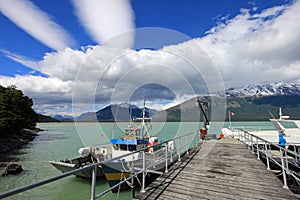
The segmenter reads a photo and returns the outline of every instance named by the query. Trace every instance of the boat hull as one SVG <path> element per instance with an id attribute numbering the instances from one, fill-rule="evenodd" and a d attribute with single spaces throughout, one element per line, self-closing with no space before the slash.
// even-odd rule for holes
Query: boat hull
<path id="1" fill-rule="evenodd" d="M 90 164 L 92 164 L 92 162 L 87 162 L 80 164 L 77 161 L 80 159 L 82 159 L 82 157 L 78 158 L 75 158 L 71 160 L 71 163 L 61 161 L 59 162 L 53 161 L 49 161 L 50 164 L 63 173 L 64 173 L 81 168 Z M 76 177 L 85 178 L 91 178 L 92 176 L 92 169 L 87 169 L 87 170 L 74 173 L 74 174 Z M 96 176 L 99 177 L 104 176 L 101 166 L 97 170 Z"/>
<path id="2" fill-rule="evenodd" d="M 117 161 L 105 162 L 102 166 L 103 172 L 106 179 L 110 187 L 114 187 L 111 192 L 117 192 L 122 190 L 129 189 L 132 187 L 139 187 L 142 182 L 142 172 L 137 176 L 135 180 L 133 180 L 134 184 L 132 186 L 132 179 L 118 186 L 115 186 L 122 181 L 129 177 L 133 173 L 137 173 L 141 171 L 143 167 L 143 163 L 142 159 L 134 160 L 134 166 L 132 161 Z M 147 185 L 153 182 L 159 175 L 165 171 L 166 164 L 164 159 L 157 159 L 151 158 L 151 154 L 147 156 L 150 158 L 146 158 L 146 165 L 148 170 L 145 179 Z M 168 167 L 176 162 L 178 157 L 175 154 L 173 157 L 168 159 Z"/>

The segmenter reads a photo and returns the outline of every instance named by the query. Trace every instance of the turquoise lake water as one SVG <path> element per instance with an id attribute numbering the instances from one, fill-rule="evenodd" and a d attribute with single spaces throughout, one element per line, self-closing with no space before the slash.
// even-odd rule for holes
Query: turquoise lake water
<path id="1" fill-rule="evenodd" d="M 107 143 L 112 136 L 117 137 L 121 135 L 121 130 L 129 124 L 127 123 L 42 123 L 37 126 L 45 130 L 39 133 L 35 140 L 22 149 L 12 153 L 8 156 L 13 159 L 17 159 L 19 163 L 23 166 L 24 171 L 17 176 L 0 177 L 0 193 L 52 177 L 61 173 L 48 163 L 49 160 L 59 160 L 67 157 L 70 158 L 78 156 L 78 149 L 85 146 L 89 146 L 94 144 Z M 14 196 L 6 199 L 21 200 L 38 200 L 43 199 L 58 200 L 90 199 L 91 181 L 87 179 L 76 178 L 74 175 L 60 180 Z M 159 140 L 166 140 L 174 138 L 187 133 L 193 132 L 196 134 L 200 127 L 202 127 L 202 123 L 183 122 L 185 123 L 152 123 L 152 134 L 157 136 Z M 272 124 L 267 121 L 265 122 L 233 122 L 231 126 L 244 127 L 248 127 L 264 129 L 268 130 L 273 128 Z M 222 127 L 228 127 L 228 123 L 215 122 L 211 123 L 209 133 L 219 135 Z M 104 178 L 97 178 L 96 195 L 109 187 Z M 131 191 L 122 191 L 119 196 L 119 199 L 131 199 Z M 100 199 L 116 199 L 116 194 L 110 193 Z M 0 168 L 1 175 L 5 168 Z"/>

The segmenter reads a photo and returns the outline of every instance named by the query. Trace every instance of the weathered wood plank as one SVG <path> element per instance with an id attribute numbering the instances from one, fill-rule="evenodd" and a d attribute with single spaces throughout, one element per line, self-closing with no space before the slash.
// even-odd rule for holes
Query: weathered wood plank
<path id="1" fill-rule="evenodd" d="M 223 199 L 298 199 L 288 190 L 283 188 L 282 182 L 270 171 L 267 170 L 263 163 L 256 158 L 247 147 L 235 139 L 223 139 L 218 141 L 211 141 L 204 145 L 201 150 L 198 148 L 186 155 L 182 162 L 178 162 L 169 169 L 169 172 L 161 176 L 154 182 L 146 188 L 146 193 L 139 195 L 136 199 Z"/>

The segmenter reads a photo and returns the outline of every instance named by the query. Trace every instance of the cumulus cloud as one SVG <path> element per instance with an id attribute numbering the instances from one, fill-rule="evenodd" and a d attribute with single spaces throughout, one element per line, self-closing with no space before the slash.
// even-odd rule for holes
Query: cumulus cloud
<path id="1" fill-rule="evenodd" d="M 206 50 L 213 61 L 218 67 L 223 77 L 225 83 L 227 87 L 240 87 L 246 84 L 257 83 L 267 81 L 287 81 L 295 79 L 300 76 L 299 54 L 300 48 L 300 44 L 296 41 L 300 36 L 300 25 L 298 22 L 300 19 L 299 9 L 300 11 L 300 1 L 296 1 L 292 6 L 287 5 L 274 7 L 265 10 L 260 13 L 251 14 L 250 10 L 245 10 L 233 18 L 219 24 L 211 29 L 206 37 L 196 39 L 200 45 Z"/>
<path id="2" fill-rule="evenodd" d="M 67 107 L 71 107 L 72 94 L 73 82 L 69 81 L 63 81 L 59 79 L 54 77 L 55 78 L 49 77 L 49 78 L 38 76 L 25 75 L 21 76 L 17 75 L 19 76 L 13 77 L 0 76 L 0 85 L 6 86 L 15 85 L 20 89 L 28 96 L 33 99 L 34 103 L 34 109 L 39 113 L 50 114 L 50 110 L 52 109 L 52 112 L 65 112 L 65 109 L 57 109 L 59 106 L 60 108 Z M 71 113 L 71 109 L 69 109 L 69 113 Z M 44 108 L 50 108 L 47 110 Z"/>
<path id="3" fill-rule="evenodd" d="M 94 40 L 100 44 L 101 44 L 113 47 L 124 48 L 129 48 L 133 46 L 134 38 L 134 32 L 132 31 L 134 27 L 134 17 L 129 0 L 73 0 L 74 7 L 76 8 L 76 14 L 80 21 L 83 27 L 85 27 L 87 31 Z M 127 32 L 129 34 L 123 34 L 121 33 Z M 122 35 L 120 38 L 120 34 Z"/>
<path id="4" fill-rule="evenodd" d="M 79 50 L 68 48 L 60 51 L 47 53 L 40 61 L 32 63 L 22 57 L 7 53 L 12 59 L 38 69 L 49 77 L 18 76 L 13 78 L 1 77 L 0 84 L 7 85 L 15 84 L 33 98 L 43 102 L 37 107 L 50 113 L 51 101 L 61 103 L 53 105 L 53 109 L 61 109 L 70 110 L 70 101 L 73 102 L 73 110 L 77 113 L 91 109 L 97 109 L 101 106 L 113 102 L 123 102 L 127 100 L 138 102 L 137 96 L 146 97 L 154 101 L 153 108 L 164 108 L 192 97 L 197 94 L 212 92 L 224 89 L 224 83 L 227 87 L 242 87 L 248 84 L 269 81 L 282 81 L 299 80 L 300 74 L 300 44 L 297 40 L 300 36 L 300 12 L 300 1 L 296 1 L 294 4 L 270 8 L 258 13 L 253 10 L 242 10 L 240 14 L 231 19 L 227 19 L 210 30 L 205 37 L 193 39 L 176 45 L 166 46 L 158 50 L 143 49 L 138 51 L 129 49 L 115 48 L 110 46 L 100 45 L 86 47 Z M 100 38 L 100 43 L 106 39 Z M 73 1 L 79 5 L 80 1 Z M 86 3 L 91 6 L 95 4 Z"/>
<path id="5" fill-rule="evenodd" d="M 0 0 L 0 11 L 8 18 L 14 23 L 29 34 L 47 46 L 55 50 L 59 50 L 68 47 L 73 46 L 74 41 L 70 35 L 65 31 L 63 27 L 54 22 L 49 15 L 40 9 L 36 6 L 30 1 L 26 0 Z"/>

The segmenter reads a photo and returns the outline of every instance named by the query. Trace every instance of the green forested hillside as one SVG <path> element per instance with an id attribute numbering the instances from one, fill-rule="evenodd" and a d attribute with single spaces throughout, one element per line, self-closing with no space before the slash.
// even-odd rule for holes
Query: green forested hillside
<path id="1" fill-rule="evenodd" d="M 0 137 L 8 137 L 15 134 L 18 134 L 20 130 L 26 128 L 31 129 L 35 127 L 35 123 L 37 120 L 37 116 L 34 110 L 32 108 L 33 104 L 33 100 L 24 95 L 22 91 L 17 89 L 13 86 L 7 87 L 0 86 Z"/>
<path id="2" fill-rule="evenodd" d="M 224 116 L 224 112 L 219 116 L 214 117 L 213 121 L 221 121 L 228 120 L 228 111 L 232 111 L 234 115 L 232 119 L 236 121 L 263 121 L 268 120 L 273 117 L 278 118 L 278 113 L 279 107 L 283 107 L 283 114 L 288 115 L 293 119 L 300 119 L 300 95 L 278 95 L 276 96 L 263 96 L 241 97 L 237 98 L 229 97 L 225 100 L 226 102 L 224 109 L 226 112 L 226 116 Z M 181 104 L 163 111 L 157 113 L 153 117 L 154 121 L 197 121 L 201 120 L 201 116 L 196 101 L 196 97 Z M 201 97 L 201 99 L 209 102 L 209 118 L 211 108 L 215 106 L 217 101 L 215 100 L 213 105 L 208 95 L 204 97 Z M 184 116 L 181 114 L 184 113 Z"/>

